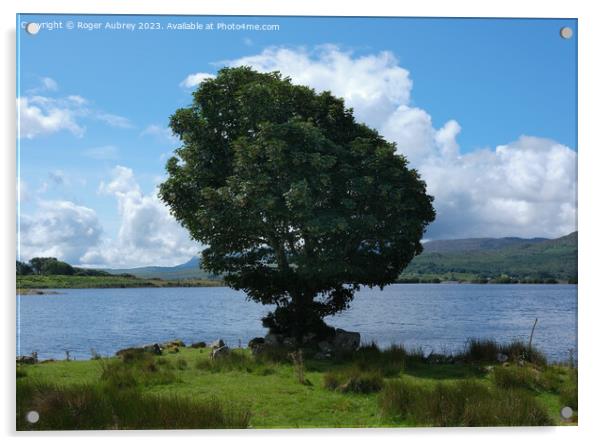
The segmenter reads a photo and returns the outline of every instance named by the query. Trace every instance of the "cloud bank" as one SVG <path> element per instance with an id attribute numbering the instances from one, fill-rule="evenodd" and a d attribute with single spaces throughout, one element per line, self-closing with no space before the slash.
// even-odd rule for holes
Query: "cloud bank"
<path id="1" fill-rule="evenodd" d="M 456 139 L 461 130 L 460 123 L 451 118 L 440 128 L 434 127 L 431 116 L 427 111 L 412 105 L 411 100 L 412 81 L 409 73 L 390 52 L 355 57 L 352 52 L 329 45 L 310 50 L 303 48 L 268 48 L 259 54 L 227 62 L 231 66 L 246 65 L 263 72 L 278 71 L 291 78 L 294 83 L 309 85 L 319 91 L 328 90 L 337 96 L 344 98 L 347 105 L 353 108 L 357 119 L 377 129 L 389 140 L 396 143 L 399 153 L 404 154 L 427 182 L 428 192 L 434 196 L 437 218 L 427 231 L 427 238 L 492 237 L 512 236 L 531 237 L 539 236 L 552 237 L 562 236 L 576 229 L 577 203 L 576 151 L 547 138 L 519 135 L 516 140 L 492 149 L 488 148 L 462 154 Z"/>

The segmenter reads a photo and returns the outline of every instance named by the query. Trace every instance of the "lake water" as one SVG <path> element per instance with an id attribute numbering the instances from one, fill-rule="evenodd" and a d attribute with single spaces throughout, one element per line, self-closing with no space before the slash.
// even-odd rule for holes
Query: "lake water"
<path id="1" fill-rule="evenodd" d="M 270 308 L 246 300 L 244 294 L 227 288 L 129 288 L 125 289 L 60 289 L 57 294 L 19 296 L 17 303 L 17 354 L 28 354 L 36 350 L 41 358 L 64 358 L 67 349 L 75 360 L 89 358 L 93 349 L 103 356 L 113 354 L 121 348 L 179 338 L 187 343 L 195 341 L 211 341 L 222 337 L 231 346 L 245 345 L 253 337 L 265 335 L 266 331 L 259 320 Z M 442 352 L 461 350 L 468 338 L 492 338 L 502 342 L 519 338 L 527 341 L 535 318 L 539 319 L 532 344 L 543 350 L 550 360 L 566 360 L 570 349 L 577 350 L 577 285 L 482 285 L 460 284 L 399 284 L 386 287 L 383 291 L 365 288 L 358 292 L 349 310 L 326 320 L 333 326 L 361 332 L 363 341 L 375 341 L 382 346 L 401 342 L 407 347 L 423 347 Z"/>

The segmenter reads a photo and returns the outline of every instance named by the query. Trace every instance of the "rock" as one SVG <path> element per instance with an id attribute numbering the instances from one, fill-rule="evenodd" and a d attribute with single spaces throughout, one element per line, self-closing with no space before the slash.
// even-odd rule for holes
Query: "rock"
<path id="1" fill-rule="evenodd" d="M 484 369 L 485 372 L 492 372 L 494 368 L 493 366 L 489 365 L 487 366 L 485 366 Z"/>
<path id="2" fill-rule="evenodd" d="M 37 356 L 17 356 L 16 359 L 16 363 L 19 364 L 34 364 L 38 363 Z"/>
<path id="3" fill-rule="evenodd" d="M 185 343 L 181 340 L 177 339 L 173 340 L 171 340 L 162 344 L 161 346 L 164 348 L 179 347 L 185 347 Z"/>
<path id="4" fill-rule="evenodd" d="M 145 352 L 149 352 L 154 354 L 157 355 L 161 355 L 163 350 L 162 346 L 158 343 L 154 343 L 154 344 L 145 345 L 142 347 Z"/>
<path id="5" fill-rule="evenodd" d="M 508 356 L 505 354 L 501 353 L 497 353 L 496 358 L 496 360 L 500 363 L 504 363 L 508 361 Z"/>
<path id="6" fill-rule="evenodd" d="M 325 354 L 331 354 L 334 350 L 333 344 L 325 340 L 318 343 L 318 347 L 320 351 L 321 352 Z"/>
<path id="7" fill-rule="evenodd" d="M 192 343 L 190 347 L 193 348 L 205 348 L 207 346 L 206 343 L 207 342 L 201 341 L 200 342 Z"/>
<path id="8" fill-rule="evenodd" d="M 256 355 L 260 354 L 264 351 L 266 346 L 265 343 L 257 343 L 259 344 L 255 344 L 250 348 L 251 350 L 252 355 Z"/>
<path id="9" fill-rule="evenodd" d="M 429 346 L 426 346 L 422 348 L 422 355 L 424 359 L 429 359 L 429 358 L 434 352 L 433 348 Z"/>
<path id="10" fill-rule="evenodd" d="M 265 344 L 272 346 L 280 345 L 281 341 L 281 336 L 279 335 L 270 333 L 265 336 L 264 340 Z"/>
<path id="11" fill-rule="evenodd" d="M 221 339 L 219 339 L 210 344 L 210 348 L 213 349 L 218 349 L 224 347 L 225 345 L 224 341 Z"/>
<path id="12" fill-rule="evenodd" d="M 218 359 L 221 357 L 227 356 L 230 352 L 230 348 L 226 346 L 222 346 L 220 347 L 212 350 L 211 354 L 210 356 L 212 360 Z"/>
<path id="13" fill-rule="evenodd" d="M 291 348 L 295 346 L 296 344 L 296 342 L 294 338 L 291 337 L 287 337 L 282 340 L 282 345 L 286 347 Z"/>
<path id="14" fill-rule="evenodd" d="M 302 342 L 305 346 L 306 345 L 310 343 L 316 339 L 317 335 L 314 333 L 307 333 L 309 334 L 305 334 L 302 338 Z"/>
<path id="15" fill-rule="evenodd" d="M 319 360 L 323 360 L 327 359 L 331 357 L 331 354 L 329 353 L 323 352 L 319 352 L 314 355 L 314 359 Z"/>
<path id="16" fill-rule="evenodd" d="M 359 348 L 360 344 L 361 337 L 359 332 L 354 332 L 346 331 L 342 329 L 336 329 L 333 344 L 335 349 L 341 351 L 354 351 Z"/>
<path id="17" fill-rule="evenodd" d="M 266 344 L 265 343 L 265 339 L 262 337 L 255 337 L 248 342 L 248 348 L 253 349 L 258 345 Z"/>

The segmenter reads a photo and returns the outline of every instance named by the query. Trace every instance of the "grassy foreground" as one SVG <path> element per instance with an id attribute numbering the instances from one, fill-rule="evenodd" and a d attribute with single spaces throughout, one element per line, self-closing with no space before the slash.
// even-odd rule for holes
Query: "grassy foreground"
<path id="1" fill-rule="evenodd" d="M 382 351 L 372 345 L 364 346 L 354 354 L 325 361 L 305 360 L 301 357 L 292 357 L 284 350 L 272 349 L 254 358 L 248 349 L 236 349 L 227 357 L 210 361 L 208 348 L 179 347 L 156 357 L 145 352 L 126 354 L 121 357 L 81 361 L 54 361 L 32 365 L 20 365 L 17 370 L 17 430 L 49 429 L 262 428 L 330 427 L 456 426 L 548 425 L 575 424 L 577 420 L 577 370 L 570 365 L 547 365 L 536 355 L 531 362 L 486 365 L 495 351 L 486 342 L 473 344 L 465 355 L 451 363 L 434 363 L 417 352 L 408 352 L 398 346 Z M 570 405 L 576 414 L 569 421 L 560 418 L 560 409 Z M 26 421 L 26 414 L 32 409 L 40 414 L 39 422 L 32 424 Z"/>
<path id="2" fill-rule="evenodd" d="M 118 276 L 87 276 L 65 275 L 17 275 L 16 284 L 17 289 L 51 289 L 74 288 L 119 288 L 142 287 L 200 287 L 223 286 L 222 281 L 204 280 L 199 279 L 181 280 L 143 279 L 142 278 Z"/>

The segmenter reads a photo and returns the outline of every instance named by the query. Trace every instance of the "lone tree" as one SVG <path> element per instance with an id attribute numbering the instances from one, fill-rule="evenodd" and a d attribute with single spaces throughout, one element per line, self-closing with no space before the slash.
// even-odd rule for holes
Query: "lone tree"
<path id="1" fill-rule="evenodd" d="M 202 253 L 202 265 L 213 274 L 224 274 L 226 285 L 245 292 L 251 300 L 276 306 L 262 322 L 271 332 L 291 336 L 300 342 L 304 334 L 313 333 L 325 338 L 331 331 L 322 318 L 346 309 L 360 285 L 382 287 L 395 281 L 414 256 L 422 252 L 421 239 L 426 227 L 435 217 L 431 196 L 426 194 L 426 186 L 415 170 L 408 168 L 405 157 L 395 153 L 396 147 L 366 125 L 356 122 L 351 109 L 329 92 L 317 93 L 311 88 L 292 84 L 290 79 L 276 73 L 259 73 L 247 67 L 221 69 L 216 78 L 203 81 L 193 95 L 193 105 L 178 110 L 171 116 L 170 127 L 184 144 L 167 163 L 168 178 L 160 187 L 160 195 L 175 217 L 189 232 L 192 238 L 208 246 Z"/>

